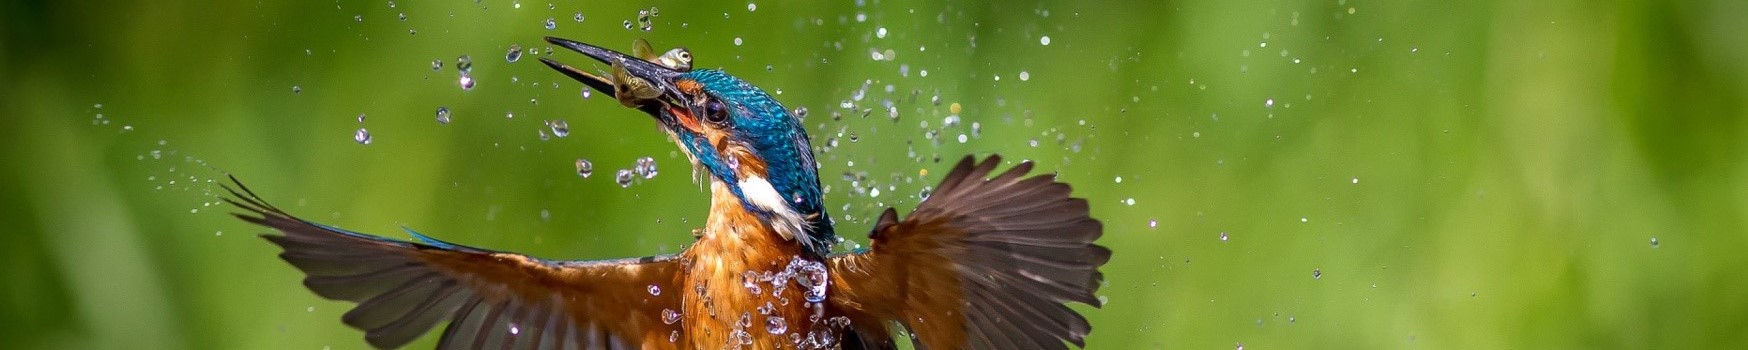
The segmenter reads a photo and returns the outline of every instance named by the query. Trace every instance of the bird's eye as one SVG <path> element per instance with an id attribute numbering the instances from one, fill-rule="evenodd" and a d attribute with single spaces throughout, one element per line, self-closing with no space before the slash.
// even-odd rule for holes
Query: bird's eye
<path id="1" fill-rule="evenodd" d="M 726 107 L 721 101 L 712 99 L 706 102 L 704 107 L 704 117 L 706 121 L 716 124 L 721 125 L 725 124 L 728 119 L 728 112 Z"/>

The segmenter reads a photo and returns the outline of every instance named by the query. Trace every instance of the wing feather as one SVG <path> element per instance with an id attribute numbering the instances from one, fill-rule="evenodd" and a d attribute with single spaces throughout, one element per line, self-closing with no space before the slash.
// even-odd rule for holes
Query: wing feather
<path id="1" fill-rule="evenodd" d="M 959 162 L 930 196 L 902 221 L 889 208 L 871 233 L 872 247 L 866 252 L 833 256 L 830 260 L 834 286 L 833 304 L 859 322 L 895 322 L 914 332 L 919 348 L 942 349 L 1067 349 L 1067 342 L 1081 347 L 1092 328 L 1084 317 L 1066 305 L 1072 301 L 1099 307 L 1095 293 L 1103 278 L 1098 269 L 1110 259 L 1110 250 L 1093 242 L 1102 235 L 1102 224 L 1088 216 L 1088 202 L 1071 196 L 1071 186 L 1055 181 L 1052 175 L 1028 176 L 1034 165 L 1026 161 L 992 177 L 1001 158 L 992 156 L 978 163 L 970 156 Z M 859 337 L 887 337 L 879 327 L 857 331 Z"/>
<path id="2" fill-rule="evenodd" d="M 365 341 L 377 348 L 400 348 L 448 320 L 437 347 L 444 349 L 543 349 L 676 348 L 676 343 L 643 344 L 649 333 L 667 334 L 678 326 L 659 322 L 661 309 L 679 309 L 676 293 L 651 295 L 646 288 L 653 285 L 666 290 L 676 290 L 677 263 L 672 256 L 596 261 L 549 261 L 526 256 L 447 243 L 413 233 L 419 242 L 400 241 L 346 230 L 302 220 L 266 203 L 233 178 L 236 188 L 226 200 L 244 211 L 236 217 L 280 232 L 262 236 L 285 250 L 280 257 L 307 274 L 303 284 L 321 297 L 359 303 L 341 318 L 346 325 L 365 331 Z"/>

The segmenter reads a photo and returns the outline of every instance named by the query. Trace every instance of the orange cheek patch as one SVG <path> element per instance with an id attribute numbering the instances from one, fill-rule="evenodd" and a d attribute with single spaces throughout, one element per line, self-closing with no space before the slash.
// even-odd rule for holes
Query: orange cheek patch
<path id="1" fill-rule="evenodd" d="M 691 115 L 690 111 L 672 106 L 667 106 L 669 113 L 675 116 L 675 117 L 681 126 L 695 133 L 702 133 L 703 130 L 698 120 Z"/>
<path id="2" fill-rule="evenodd" d="M 702 84 L 694 80 L 681 79 L 676 81 L 675 84 L 678 90 L 689 95 L 697 95 L 702 93 Z"/>
<path id="3" fill-rule="evenodd" d="M 691 131 L 702 134 L 704 131 L 698 119 L 687 110 L 673 106 L 667 106 L 670 113 L 676 116 L 681 125 Z M 703 88 L 702 84 L 694 80 L 686 79 L 679 79 L 674 82 L 677 89 L 685 95 L 694 96 L 698 96 L 703 94 Z"/>

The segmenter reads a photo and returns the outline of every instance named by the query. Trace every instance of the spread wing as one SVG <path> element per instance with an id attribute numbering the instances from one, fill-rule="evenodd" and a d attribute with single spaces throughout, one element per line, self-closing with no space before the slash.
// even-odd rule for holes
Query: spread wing
<path id="1" fill-rule="evenodd" d="M 871 249 L 865 252 L 835 256 L 830 259 L 834 305 L 849 315 L 862 340 L 890 338 L 884 324 L 894 321 L 913 332 L 919 349 L 1067 349 L 1065 341 L 1084 347 L 1084 336 L 1092 329 L 1085 318 L 1065 304 L 1074 301 L 1100 307 L 1095 293 L 1103 278 L 1098 268 L 1110 259 L 1110 250 L 1092 243 L 1103 233 L 1101 223 L 1089 217 L 1087 201 L 1070 197 L 1070 187 L 1047 175 L 1024 178 L 1033 165 L 1027 161 L 993 178 L 988 178 L 1001 159 L 997 155 L 974 165 L 971 156 L 964 159 L 947 175 L 936 191 L 901 222 L 893 209 L 886 210 L 871 234 Z"/>
<path id="2" fill-rule="evenodd" d="M 664 314 L 678 311 L 674 256 L 597 261 L 547 261 L 523 255 L 480 249 L 442 242 L 413 233 L 421 242 L 403 242 L 304 221 L 266 203 L 237 181 L 242 193 L 227 187 L 234 198 L 225 199 L 245 211 L 236 217 L 279 231 L 282 235 L 262 235 L 285 250 L 279 256 L 307 274 L 303 284 L 321 297 L 359 303 L 342 317 L 343 323 L 366 332 L 365 340 L 377 348 L 398 348 L 419 337 L 443 321 L 449 322 L 441 337 L 439 349 L 531 349 L 672 348 L 669 335 L 679 327 L 663 322 Z"/>

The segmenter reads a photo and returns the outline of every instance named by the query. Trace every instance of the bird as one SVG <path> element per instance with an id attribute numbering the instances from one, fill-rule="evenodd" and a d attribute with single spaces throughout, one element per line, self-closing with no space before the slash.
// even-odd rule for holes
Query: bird
<path id="1" fill-rule="evenodd" d="M 447 242 L 407 229 L 407 241 L 307 221 L 272 205 L 232 175 L 224 200 L 238 208 L 235 217 L 273 230 L 260 236 L 283 249 L 279 257 L 306 275 L 301 283 L 319 297 L 358 303 L 340 318 L 345 325 L 361 330 L 368 345 L 379 348 L 401 348 L 443 324 L 438 349 L 894 349 L 903 341 L 919 349 L 1065 349 L 1084 346 L 1092 325 L 1072 304 L 1102 307 L 1097 291 L 1105 281 L 1099 268 L 1111 259 L 1111 250 L 1095 243 L 1103 233 L 1102 222 L 1089 216 L 1088 200 L 1072 197 L 1072 187 L 1049 174 L 1029 175 L 1034 166 L 1029 160 L 997 172 L 1005 162 L 999 155 L 963 157 L 910 213 L 901 218 L 893 207 L 885 209 L 871 227 L 868 246 L 834 252 L 838 237 L 827 210 L 810 141 L 799 119 L 763 90 L 721 70 L 674 66 L 571 40 L 547 36 L 546 41 L 613 67 L 607 78 L 545 57 L 544 64 L 653 118 L 709 184 L 710 210 L 694 241 L 679 253 L 607 260 L 553 260 Z"/>

